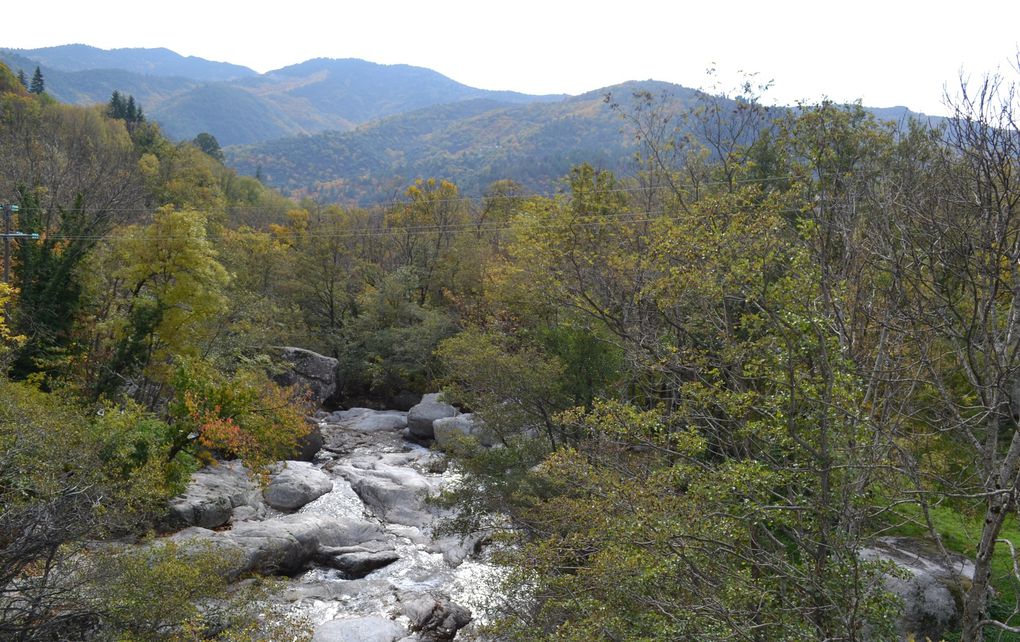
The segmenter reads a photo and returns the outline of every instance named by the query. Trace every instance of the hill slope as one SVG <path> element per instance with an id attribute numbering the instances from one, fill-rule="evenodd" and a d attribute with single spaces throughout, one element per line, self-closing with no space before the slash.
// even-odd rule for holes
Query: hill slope
<path id="1" fill-rule="evenodd" d="M 700 95 L 697 91 L 670 84 L 649 81 L 628 83 L 553 102 L 521 104 L 490 100 L 474 100 L 431 107 L 377 121 L 348 132 L 331 132 L 226 149 L 228 162 L 242 173 L 260 173 L 271 185 L 295 196 L 308 196 L 327 201 L 367 203 L 393 198 L 415 178 L 432 176 L 453 179 L 465 193 L 479 193 L 493 181 L 510 177 L 533 191 L 551 192 L 574 165 L 584 161 L 618 171 L 629 169 L 635 146 L 632 134 L 604 99 L 609 92 L 627 101 L 635 90 L 669 95 L 669 109 L 678 111 Z"/>

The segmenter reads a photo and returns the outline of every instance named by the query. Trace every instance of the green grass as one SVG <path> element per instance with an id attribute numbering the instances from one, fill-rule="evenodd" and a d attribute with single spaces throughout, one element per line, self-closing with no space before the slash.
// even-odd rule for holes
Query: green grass
<path id="1" fill-rule="evenodd" d="M 980 538 L 982 515 L 970 515 L 946 506 L 931 508 L 931 517 L 948 550 L 973 558 L 975 554 L 976 543 Z M 1013 613 L 1020 590 L 1020 582 L 1013 574 L 1013 563 L 1008 546 L 999 543 L 993 556 L 992 582 L 996 595 L 989 609 L 991 616 L 1004 620 Z M 928 532 L 919 507 L 901 507 L 896 510 L 904 521 L 888 534 L 904 536 L 928 537 Z M 1010 515 L 998 538 L 1011 540 L 1020 552 L 1020 528 L 1015 515 Z M 993 642 L 1020 642 L 1020 635 L 1001 632 L 990 627 L 986 632 L 986 640 Z M 1006 623 L 1012 625 L 1020 625 L 1020 615 L 1013 615 Z M 954 637 L 946 637 L 950 642 Z"/>

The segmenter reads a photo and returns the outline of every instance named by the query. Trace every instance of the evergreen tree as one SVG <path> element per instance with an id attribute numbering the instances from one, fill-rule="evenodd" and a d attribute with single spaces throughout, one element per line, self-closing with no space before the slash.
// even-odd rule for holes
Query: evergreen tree
<path id="1" fill-rule="evenodd" d="M 116 119 L 123 119 L 125 116 L 125 108 L 124 101 L 119 91 L 114 90 L 107 108 L 107 115 Z"/>
<path id="2" fill-rule="evenodd" d="M 27 89 L 28 87 L 28 82 L 23 70 L 19 69 L 17 77 L 20 83 Z"/>
<path id="3" fill-rule="evenodd" d="M 39 67 L 37 65 L 29 88 L 30 92 L 37 94 L 42 94 L 45 90 L 45 85 L 43 76 Z"/>

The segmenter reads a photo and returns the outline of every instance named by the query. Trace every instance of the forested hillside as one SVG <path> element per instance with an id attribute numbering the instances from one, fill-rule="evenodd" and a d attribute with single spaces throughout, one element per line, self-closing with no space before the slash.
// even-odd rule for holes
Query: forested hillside
<path id="1" fill-rule="evenodd" d="M 1020 202 L 1017 79 L 992 77 L 954 98 L 955 117 L 941 124 L 883 122 L 860 107 L 825 103 L 791 110 L 764 109 L 750 87 L 725 102 L 693 93 L 671 97 L 638 85 L 545 106 L 469 101 L 393 119 L 336 140 L 364 157 L 359 188 L 386 190 L 380 206 L 357 207 L 290 199 L 222 165 L 210 138 L 176 143 L 120 98 L 92 108 L 63 104 L 45 92 L 29 93 L 10 70 L 0 65 L 0 197 L 21 237 L 12 242 L 10 282 L 0 286 L 0 638 L 14 640 L 277 640 L 303 633 L 269 598 L 279 588 L 256 573 L 237 578 L 224 550 L 185 548 L 162 536 L 168 501 L 204 463 L 237 457 L 261 475 L 271 462 L 290 457 L 310 429 L 306 399 L 277 383 L 279 345 L 307 348 L 338 359 L 335 405 L 386 407 L 435 389 L 476 417 L 485 442 L 470 434 L 445 445 L 460 484 L 437 501 L 450 508 L 449 531 L 471 533 L 504 572 L 495 574 L 482 634 L 498 640 L 892 640 L 929 635 L 968 642 L 1012 638 L 1018 615 L 1017 494 L 1020 490 Z M 910 619 L 895 588 L 910 572 L 863 552 L 885 535 L 924 536 L 939 559 L 967 555 L 974 571 L 944 578 L 949 614 Z M 428 171 L 438 138 L 467 169 L 490 163 L 472 179 L 477 199 L 443 175 L 406 180 L 399 188 L 374 174 L 379 150 L 402 139 L 420 152 L 384 160 Z M 541 166 L 566 139 L 575 141 L 559 194 L 496 178 L 515 163 Z M 587 141 L 591 130 L 630 157 L 628 163 Z M 443 128 L 444 109 L 476 129 Z M 515 153 L 485 151 L 474 138 Z"/>
<path id="2" fill-rule="evenodd" d="M 663 82 L 628 82 L 557 101 L 526 104 L 473 100 L 435 106 L 374 121 L 350 131 L 330 131 L 310 136 L 290 137 L 253 145 L 228 147 L 225 151 L 228 164 L 246 175 L 258 174 L 270 185 L 293 197 L 367 205 L 393 200 L 406 184 L 420 177 L 443 176 L 455 181 L 464 193 L 479 197 L 494 180 L 513 180 L 532 193 L 552 194 L 564 188 L 563 178 L 573 166 L 585 162 L 607 171 L 630 174 L 638 169 L 639 138 L 638 123 L 622 117 L 642 108 L 642 103 L 653 97 L 660 114 L 669 119 L 682 143 L 709 147 L 709 131 L 689 117 L 692 113 L 717 110 L 728 111 L 739 109 L 738 101 Z M 873 110 L 879 118 L 900 124 L 920 115 L 901 107 Z"/>

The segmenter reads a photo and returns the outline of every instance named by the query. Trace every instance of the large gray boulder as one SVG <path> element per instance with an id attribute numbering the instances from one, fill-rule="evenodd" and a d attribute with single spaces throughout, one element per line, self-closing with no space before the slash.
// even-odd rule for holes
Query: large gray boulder
<path id="1" fill-rule="evenodd" d="M 408 464 L 416 458 L 413 454 L 391 453 L 379 456 L 354 457 L 341 465 L 334 466 L 334 470 L 346 479 L 363 502 L 381 519 L 387 522 L 410 526 L 422 526 L 434 518 L 424 504 L 424 499 L 438 490 L 426 476 Z"/>
<path id="2" fill-rule="evenodd" d="M 421 402 L 414 406 L 408 411 L 407 422 L 410 434 L 415 437 L 422 439 L 430 439 L 434 438 L 433 424 L 435 420 L 458 415 L 457 409 L 451 405 L 440 400 L 441 393 L 424 394 Z"/>
<path id="3" fill-rule="evenodd" d="M 379 616 L 368 616 L 357 618 L 332 620 L 319 625 L 314 631 L 312 642 L 396 642 L 407 635 L 407 631 L 404 627 L 393 621 Z"/>
<path id="4" fill-rule="evenodd" d="M 336 393 L 338 360 L 305 349 L 294 347 L 280 347 L 279 354 L 285 365 L 284 371 L 273 376 L 276 383 L 285 386 L 297 385 L 302 392 L 310 395 L 310 401 L 317 405 L 322 405 Z"/>
<path id="5" fill-rule="evenodd" d="M 229 565 L 225 572 L 226 577 L 232 579 L 249 572 L 290 575 L 303 570 L 310 562 L 321 559 L 335 549 L 356 546 L 371 547 L 380 551 L 392 548 L 393 538 L 375 524 L 355 518 L 340 518 L 304 513 L 300 513 L 267 520 L 237 523 L 231 530 L 221 532 L 194 527 L 176 533 L 169 539 L 185 547 L 211 548 L 222 552 Z"/>
<path id="6" fill-rule="evenodd" d="M 300 461 L 286 461 L 274 466 L 269 482 L 262 494 L 266 504 L 276 509 L 284 511 L 293 511 L 329 492 L 333 489 L 333 481 L 318 468 L 309 463 Z"/>
<path id="7" fill-rule="evenodd" d="M 250 477 L 248 471 L 240 461 L 225 461 L 201 469 L 193 474 L 186 491 L 169 502 L 169 526 L 195 526 L 205 528 L 216 528 L 229 522 L 238 508 L 247 507 L 246 517 L 265 514 L 260 490 Z"/>
<path id="8" fill-rule="evenodd" d="M 940 640 L 945 633 L 956 628 L 959 616 L 958 603 L 960 584 L 969 585 L 973 580 L 975 564 L 964 556 L 951 553 L 943 555 L 934 542 L 918 538 L 904 537 L 880 537 L 860 551 L 860 558 L 869 561 L 892 563 L 897 570 L 882 577 L 886 588 L 904 602 L 898 625 L 901 639 Z"/>
<path id="9" fill-rule="evenodd" d="M 468 438 L 487 448 L 494 446 L 497 442 L 494 435 L 471 413 L 467 413 L 449 417 L 440 418 L 433 421 L 433 429 L 436 446 L 443 450 L 451 449 L 457 440 Z"/>

